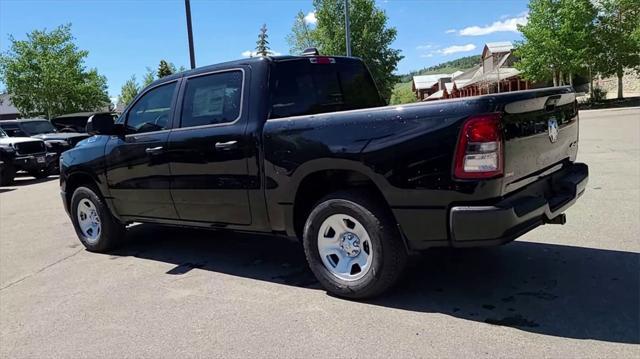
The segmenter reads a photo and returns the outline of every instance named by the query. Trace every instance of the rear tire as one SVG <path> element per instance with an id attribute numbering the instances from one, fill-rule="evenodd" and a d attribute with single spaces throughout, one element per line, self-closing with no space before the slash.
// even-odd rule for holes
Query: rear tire
<path id="1" fill-rule="evenodd" d="M 125 233 L 125 226 L 118 221 L 111 213 L 109 209 L 99 195 L 97 190 L 91 187 L 78 187 L 73 193 L 70 206 L 71 218 L 77 235 L 81 242 L 89 251 L 96 252 L 105 252 L 112 249 L 120 243 L 124 237 Z"/>
<path id="2" fill-rule="evenodd" d="M 346 191 L 334 193 L 322 199 L 310 213 L 304 229 L 303 244 L 307 260 L 312 271 L 327 291 L 341 297 L 360 299 L 373 297 L 382 293 L 394 285 L 404 270 L 407 260 L 407 252 L 394 219 L 386 207 L 378 201 L 372 199 L 371 193 L 358 191 Z"/>

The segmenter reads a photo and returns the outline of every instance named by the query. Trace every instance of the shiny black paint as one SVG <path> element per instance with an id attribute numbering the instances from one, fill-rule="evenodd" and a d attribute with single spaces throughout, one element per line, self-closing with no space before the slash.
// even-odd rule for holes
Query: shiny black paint
<path id="1" fill-rule="evenodd" d="M 269 111 L 269 70 L 273 59 L 259 58 L 206 67 L 166 78 L 151 86 L 174 80 L 182 82 L 174 104 L 173 129 L 134 140 L 128 138 L 97 136 L 94 141 L 63 154 L 62 187 L 76 172 L 85 171 L 95 178 L 104 196 L 108 198 L 116 215 L 124 221 L 136 220 L 176 224 L 224 227 L 240 230 L 283 233 L 296 236 L 293 220 L 298 189 L 306 177 L 322 171 L 341 170 L 356 172 L 369 179 L 382 194 L 412 247 L 421 248 L 449 243 L 447 210 L 454 204 L 494 204 L 516 187 L 557 163 L 574 160 L 577 149 L 577 111 L 573 100 L 555 108 L 537 108 L 541 98 L 560 94 L 574 96 L 571 88 L 542 89 L 461 99 L 267 120 Z M 231 124 L 179 130 L 180 105 L 186 77 L 238 67 L 245 70 L 243 109 L 239 120 Z M 457 180 L 452 177 L 452 163 L 459 132 L 463 122 L 474 114 L 503 112 L 507 176 L 483 181 Z M 561 128 L 559 142 L 551 144 L 546 134 L 546 122 L 551 114 L 558 117 Z M 143 148 L 165 146 L 167 152 L 148 158 Z M 215 142 L 237 141 L 237 146 L 228 150 L 215 150 Z M 524 105 L 510 106 L 519 109 L 520 113 L 508 113 L 509 105 L 520 101 Z"/>

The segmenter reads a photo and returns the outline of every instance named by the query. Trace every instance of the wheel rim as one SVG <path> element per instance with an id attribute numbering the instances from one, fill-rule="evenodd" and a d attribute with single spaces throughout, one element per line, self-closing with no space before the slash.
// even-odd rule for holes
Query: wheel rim
<path id="1" fill-rule="evenodd" d="M 362 278 L 370 269 L 374 254 L 369 234 L 361 223 L 351 216 L 344 214 L 335 214 L 326 218 L 321 225 L 318 234 L 318 246 L 319 254 L 324 265 L 329 271 L 333 275 L 345 281 L 353 281 Z"/>
<path id="2" fill-rule="evenodd" d="M 101 234 L 101 222 L 96 208 L 92 201 L 84 197 L 77 205 L 77 217 L 80 230 L 88 243 L 94 244 L 98 241 Z"/>

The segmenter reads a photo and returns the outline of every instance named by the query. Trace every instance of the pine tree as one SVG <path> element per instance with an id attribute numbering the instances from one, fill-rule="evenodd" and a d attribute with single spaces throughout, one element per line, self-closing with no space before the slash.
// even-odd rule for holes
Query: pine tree
<path id="1" fill-rule="evenodd" d="M 256 55 L 263 56 L 268 56 L 270 52 L 268 39 L 266 23 L 261 26 L 260 31 L 256 45 Z"/>
<path id="2" fill-rule="evenodd" d="M 162 78 L 169 75 L 173 74 L 174 72 L 169 64 L 165 60 L 161 60 L 159 64 L 157 74 L 158 78 Z"/>

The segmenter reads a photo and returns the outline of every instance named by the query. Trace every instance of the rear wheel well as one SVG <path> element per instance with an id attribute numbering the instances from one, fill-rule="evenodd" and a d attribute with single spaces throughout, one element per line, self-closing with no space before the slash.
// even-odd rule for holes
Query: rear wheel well
<path id="1" fill-rule="evenodd" d="M 360 172 L 348 170 L 326 170 L 313 173 L 304 178 L 298 187 L 295 198 L 293 210 L 293 221 L 296 237 L 302 238 L 305 223 L 311 211 L 317 202 L 328 194 L 339 191 L 354 189 L 368 192 L 388 208 L 388 205 L 381 192 L 372 180 L 368 177 Z"/>

